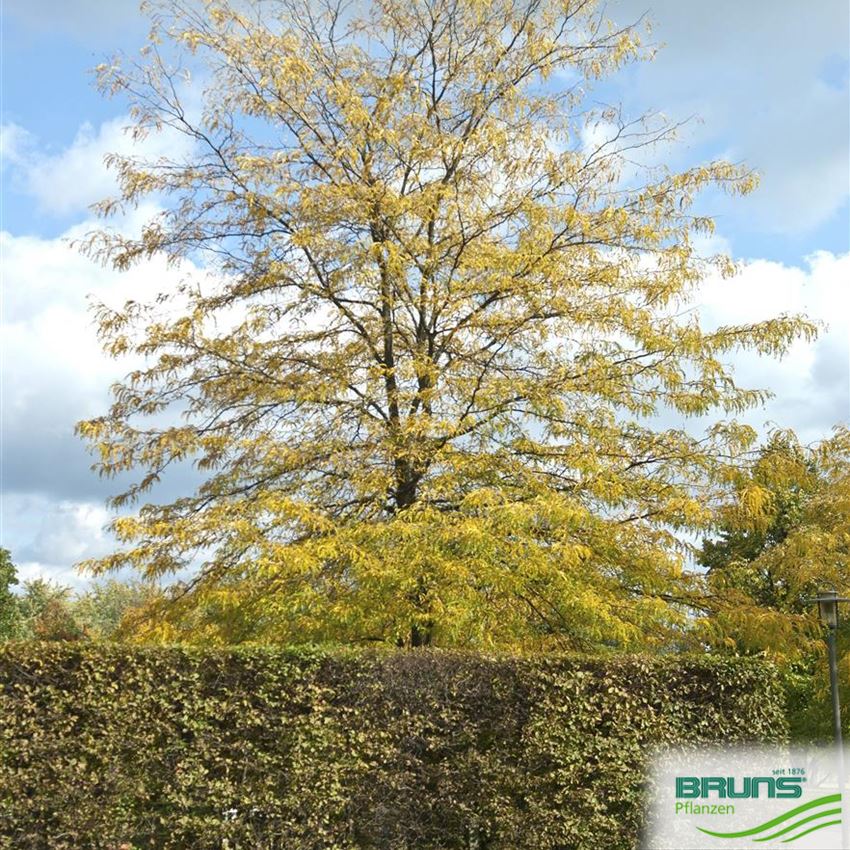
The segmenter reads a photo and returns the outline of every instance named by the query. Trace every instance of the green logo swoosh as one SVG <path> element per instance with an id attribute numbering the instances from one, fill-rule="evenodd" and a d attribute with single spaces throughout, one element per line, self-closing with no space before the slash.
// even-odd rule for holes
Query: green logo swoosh
<path id="1" fill-rule="evenodd" d="M 823 805 L 840 802 L 841 794 L 833 794 L 824 796 L 796 807 L 764 823 L 746 830 L 735 832 L 719 832 L 697 827 L 702 833 L 719 838 L 740 838 L 755 835 L 780 824 L 800 814 Z M 806 821 L 811 820 L 821 815 L 816 815 L 785 829 L 778 835 L 790 830 Z M 829 814 L 840 813 L 840 809 L 823 813 L 824 815 Z M 821 827 L 817 826 L 806 832 L 810 832 Z M 769 836 L 763 839 L 755 840 L 766 840 L 773 836 Z M 830 824 L 822 824 L 826 826 Z"/>

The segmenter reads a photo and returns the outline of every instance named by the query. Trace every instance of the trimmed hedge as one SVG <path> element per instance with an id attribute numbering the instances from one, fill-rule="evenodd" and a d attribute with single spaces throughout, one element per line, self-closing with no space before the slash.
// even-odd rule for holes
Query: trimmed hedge
<path id="1" fill-rule="evenodd" d="M 475 848 L 479 850 L 554 850 L 634 847 L 640 830 L 642 769 L 649 746 L 662 742 L 780 740 L 786 736 L 781 683 L 774 669 L 754 661 L 672 657 L 497 657 L 434 651 L 379 653 L 309 650 L 208 651 L 81 644 L 11 644 L 0 651 L 0 847 L 18 850 L 109 848 L 284 850 Z"/>

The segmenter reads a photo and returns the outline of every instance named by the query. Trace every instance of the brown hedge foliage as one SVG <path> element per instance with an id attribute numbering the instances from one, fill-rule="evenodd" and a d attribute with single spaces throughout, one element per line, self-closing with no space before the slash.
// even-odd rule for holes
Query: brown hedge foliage
<path id="1" fill-rule="evenodd" d="M 459 848 L 482 850 L 566 850 L 570 848 L 632 848 L 640 832 L 642 769 L 649 746 L 662 742 L 775 740 L 786 736 L 781 683 L 773 669 L 752 661 L 673 657 L 499 657 L 432 651 L 382 653 L 256 649 L 225 651 L 92 645 L 9 644 L 0 651 L 0 848 L 66 850 L 152 848 L 189 850 L 415 850 Z"/>

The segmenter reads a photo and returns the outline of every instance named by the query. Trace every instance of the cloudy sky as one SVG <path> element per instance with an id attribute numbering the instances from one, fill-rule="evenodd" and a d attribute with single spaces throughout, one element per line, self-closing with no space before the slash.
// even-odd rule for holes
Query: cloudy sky
<path id="1" fill-rule="evenodd" d="M 807 442 L 817 440 L 850 416 L 850 263 L 848 64 L 848 5 L 845 0 L 713 0 L 609 0 L 609 14 L 624 24 L 646 13 L 653 21 L 652 40 L 661 48 L 654 63 L 631 66 L 594 93 L 599 100 L 621 103 L 628 114 L 658 109 L 675 121 L 689 119 L 677 148 L 667 154 L 674 165 L 687 166 L 717 155 L 750 164 L 762 174 L 761 190 L 746 200 L 707 196 L 702 209 L 717 218 L 717 235 L 712 246 L 728 250 L 742 265 L 734 281 L 707 281 L 699 300 L 708 323 L 747 321 L 800 310 L 828 324 L 818 342 L 798 345 L 783 363 L 743 356 L 736 364 L 740 382 L 773 390 L 774 400 L 747 418 L 758 427 L 794 427 Z M 11 549 L 23 577 L 48 576 L 76 586 L 85 581 L 72 568 L 76 561 L 108 550 L 103 499 L 115 488 L 89 471 L 90 459 L 72 431 L 75 421 L 105 411 L 109 384 L 127 370 L 101 356 L 86 307 L 88 296 L 116 303 L 162 288 L 170 272 L 156 261 L 120 276 L 80 257 L 67 242 L 94 226 L 88 205 L 110 193 L 112 181 L 102 162 L 105 152 L 126 149 L 124 103 L 100 99 L 87 71 L 117 47 L 133 52 L 147 32 L 133 0 L 7 0 L 3 3 L 2 162 L 2 329 L 2 497 L 0 545 Z M 147 153 L 172 142 L 154 139 L 147 143 Z M 190 482 L 175 480 L 169 485 L 176 490 Z"/>

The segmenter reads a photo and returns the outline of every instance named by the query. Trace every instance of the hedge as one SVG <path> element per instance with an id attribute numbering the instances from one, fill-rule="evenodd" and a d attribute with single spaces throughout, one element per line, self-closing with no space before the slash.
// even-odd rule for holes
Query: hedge
<path id="1" fill-rule="evenodd" d="M 0 847 L 21 850 L 129 850 L 133 848 L 252 850 L 414 850 L 461 848 L 468 850 L 553 850 L 635 847 L 640 830 L 642 772 L 649 747 L 662 742 L 780 740 L 787 736 L 780 679 L 771 667 L 738 659 L 549 656 L 511 657 L 431 651 L 370 652 L 260 649 L 215 651 L 80 644 L 8 644 L 0 652 Z"/>

